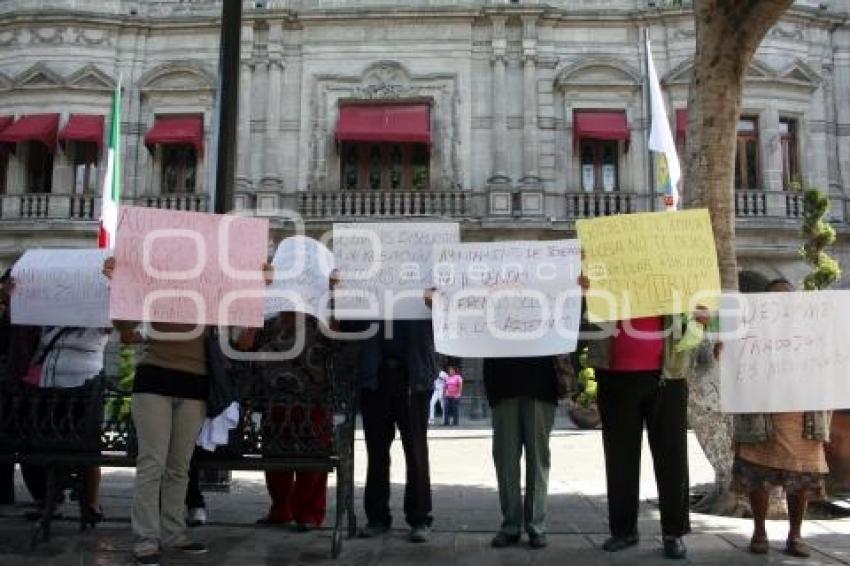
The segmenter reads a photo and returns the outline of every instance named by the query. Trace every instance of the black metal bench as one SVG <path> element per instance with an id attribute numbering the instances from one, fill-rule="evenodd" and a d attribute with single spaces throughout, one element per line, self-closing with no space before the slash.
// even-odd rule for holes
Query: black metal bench
<path id="1" fill-rule="evenodd" d="M 355 534 L 353 454 L 355 420 L 354 355 L 343 349 L 328 357 L 327 382 L 305 382 L 286 370 L 272 375 L 256 371 L 251 364 L 236 364 L 231 368 L 239 393 L 241 419 L 237 428 L 231 432 L 229 444 L 197 460 L 198 467 L 204 469 L 255 471 L 300 470 L 328 471 L 336 474 L 336 512 L 333 520 L 332 555 L 335 559 L 341 551 L 344 522 L 347 516 L 349 537 Z M 135 433 L 129 413 L 129 392 L 118 389 L 114 379 L 101 376 L 79 389 L 37 389 L 7 380 L 0 384 L 0 460 L 38 464 L 46 468 L 48 477 L 47 490 L 43 511 L 33 530 L 31 542 L 33 547 L 42 539 L 48 541 L 59 491 L 64 489 L 88 467 L 134 467 L 136 451 Z M 81 506 L 80 527 L 86 529 L 82 504 L 85 499 L 85 482 L 76 481 Z"/>

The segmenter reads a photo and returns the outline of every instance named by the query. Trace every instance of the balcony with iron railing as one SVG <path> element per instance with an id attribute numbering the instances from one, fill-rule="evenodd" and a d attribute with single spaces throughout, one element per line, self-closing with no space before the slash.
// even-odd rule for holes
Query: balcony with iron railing
<path id="1" fill-rule="evenodd" d="M 599 193 L 539 191 L 545 205 L 533 213 L 523 209 L 523 190 L 511 190 L 507 209 L 495 210 L 487 192 L 459 190 L 449 191 L 307 191 L 281 196 L 281 208 L 294 210 L 308 222 L 363 221 L 379 221 L 410 218 L 444 218 L 475 221 L 498 220 L 509 227 L 512 221 L 534 216 L 547 221 L 566 222 L 587 218 L 651 211 L 650 197 L 644 193 L 626 192 Z M 0 222 L 62 221 L 73 222 L 95 222 L 99 218 L 101 206 L 99 197 L 88 195 L 43 194 L 0 195 Z M 795 191 L 737 190 L 734 195 L 735 214 L 740 227 L 779 228 L 798 228 L 803 214 L 803 193 Z M 124 204 L 180 211 L 207 212 L 212 210 L 208 194 L 165 194 L 129 197 L 122 200 Z M 831 196 L 831 211 L 828 219 L 835 224 L 847 224 L 850 201 L 842 196 Z M 247 199 L 242 211 L 272 218 L 276 215 L 275 209 L 263 210 Z"/>
<path id="2" fill-rule="evenodd" d="M 101 209 L 101 199 L 92 195 L 43 194 L 32 194 L 7 195 L 0 197 L 0 221 L 64 221 L 79 222 L 98 221 Z M 209 197 L 204 194 L 174 194 L 172 195 L 142 196 L 124 199 L 125 204 L 165 209 L 204 212 L 208 210 Z"/>
<path id="3" fill-rule="evenodd" d="M 480 215 L 476 202 L 477 193 L 462 191 L 341 191 L 301 192 L 297 194 L 297 211 L 307 219 L 319 219 L 323 220 L 369 218 L 440 217 L 462 218 Z"/>

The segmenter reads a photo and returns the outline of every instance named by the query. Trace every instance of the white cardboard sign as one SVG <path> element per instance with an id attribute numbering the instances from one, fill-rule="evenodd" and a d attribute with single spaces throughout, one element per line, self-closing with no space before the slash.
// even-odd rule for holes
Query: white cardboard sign
<path id="1" fill-rule="evenodd" d="M 95 249 L 36 249 L 27 251 L 13 267 L 12 277 L 16 280 L 11 302 L 11 320 L 13 324 L 41 326 L 58 326 L 104 328 L 112 326 L 109 314 L 109 292 L 108 281 L 102 273 L 103 265 L 109 250 Z"/>
<path id="2" fill-rule="evenodd" d="M 850 362 L 850 342 L 846 324 L 850 317 L 850 291 L 820 291 L 816 292 L 761 293 L 724 295 L 721 313 L 721 339 L 724 345 L 721 356 L 721 408 L 726 413 L 758 413 L 812 411 L 850 408 L 850 378 L 847 373 Z"/>
<path id="3" fill-rule="evenodd" d="M 435 246 L 458 243 L 460 239 L 458 223 L 400 223 L 376 223 L 334 224 L 333 247 L 336 266 L 339 270 L 340 282 L 335 294 L 335 313 L 341 319 L 391 320 L 396 319 L 431 319 L 431 313 L 423 299 L 423 292 L 433 286 L 433 255 Z"/>
<path id="4" fill-rule="evenodd" d="M 581 315 L 581 290 L 577 282 L 581 269 L 581 250 L 578 240 L 526 242 L 469 243 L 438 247 L 435 252 L 435 284 L 438 290 L 434 303 L 433 327 L 437 351 L 445 355 L 463 357 L 531 357 L 556 355 L 575 351 Z"/>

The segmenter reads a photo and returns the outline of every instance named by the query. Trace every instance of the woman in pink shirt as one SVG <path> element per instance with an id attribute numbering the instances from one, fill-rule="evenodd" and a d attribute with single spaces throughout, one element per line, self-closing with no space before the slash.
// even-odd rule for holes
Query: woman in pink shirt
<path id="1" fill-rule="evenodd" d="M 448 366 L 448 377 L 445 384 L 445 392 L 446 408 L 444 421 L 444 425 L 449 426 L 459 426 L 459 410 L 460 400 L 462 396 L 463 383 L 463 379 L 457 368 L 453 366 Z"/>

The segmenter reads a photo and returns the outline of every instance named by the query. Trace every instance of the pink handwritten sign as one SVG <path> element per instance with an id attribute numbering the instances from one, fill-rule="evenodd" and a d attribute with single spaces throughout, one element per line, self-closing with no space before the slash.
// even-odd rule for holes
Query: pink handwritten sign
<path id="1" fill-rule="evenodd" d="M 119 213 L 117 242 L 114 255 L 116 263 L 110 294 L 110 317 L 119 320 L 258 327 L 263 325 L 265 291 L 261 268 L 267 259 L 268 221 L 234 216 L 164 210 L 127 206 L 122 206 Z"/>

